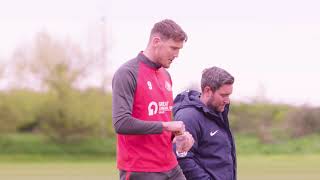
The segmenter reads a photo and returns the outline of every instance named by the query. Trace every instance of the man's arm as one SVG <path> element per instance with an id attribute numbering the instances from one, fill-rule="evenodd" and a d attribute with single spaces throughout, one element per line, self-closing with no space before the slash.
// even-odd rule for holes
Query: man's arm
<path id="1" fill-rule="evenodd" d="M 187 179 L 192 180 L 211 180 L 211 178 L 209 174 L 197 163 L 193 157 L 194 155 L 192 151 L 189 151 L 187 156 L 182 158 L 178 157 L 178 161 L 180 166 L 183 171 L 183 172 Z"/>
<path id="2" fill-rule="evenodd" d="M 193 115 L 193 114 L 188 113 L 179 111 L 175 116 L 175 120 L 180 120 L 184 122 L 186 130 L 187 131 L 191 134 L 194 140 L 194 143 L 191 149 L 188 151 L 187 156 L 183 157 L 177 157 L 180 166 L 187 179 L 194 180 L 210 180 L 211 178 L 209 174 L 203 169 L 196 159 L 194 154 L 198 151 L 198 144 L 201 137 L 200 127 L 198 122 Z M 174 147 L 174 152 L 175 150 L 175 145 Z"/>

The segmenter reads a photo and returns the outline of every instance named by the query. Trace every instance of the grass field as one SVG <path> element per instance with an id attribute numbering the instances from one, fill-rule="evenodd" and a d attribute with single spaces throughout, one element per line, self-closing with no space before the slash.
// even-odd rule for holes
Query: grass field
<path id="1" fill-rule="evenodd" d="M 238 158 L 238 168 L 239 180 L 320 180 L 320 154 L 316 155 L 277 155 L 255 156 L 242 156 Z"/>
<path id="2" fill-rule="evenodd" d="M 109 160 L 108 162 L 94 161 L 64 162 L 65 161 L 47 162 L 3 162 L 5 161 L 0 162 L 0 179 L 7 180 L 57 180 L 55 179 L 64 180 L 114 180 L 118 179 L 118 175 L 114 160 Z M 239 180 L 316 180 L 320 180 L 320 155 L 267 155 L 265 156 L 257 155 L 252 156 L 246 155 L 238 158 L 238 168 Z"/>

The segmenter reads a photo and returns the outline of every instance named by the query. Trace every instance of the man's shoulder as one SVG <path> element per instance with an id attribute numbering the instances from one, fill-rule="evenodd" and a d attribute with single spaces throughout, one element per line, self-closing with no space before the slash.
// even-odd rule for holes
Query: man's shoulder
<path id="1" fill-rule="evenodd" d="M 115 88 L 120 87 L 128 86 L 132 87 L 133 90 L 136 85 L 136 83 L 138 68 L 138 60 L 137 58 L 133 58 L 120 66 L 114 74 L 112 80 L 112 85 L 113 89 L 117 89 Z"/>
<path id="2" fill-rule="evenodd" d="M 131 59 L 127 61 L 119 67 L 118 71 L 131 71 L 138 67 L 139 63 L 137 62 L 139 62 L 138 58 L 134 58 L 132 59 Z"/>
<path id="3" fill-rule="evenodd" d="M 138 59 L 136 58 L 132 58 L 134 59 L 129 60 L 123 64 L 118 68 L 114 74 L 114 76 L 122 76 L 130 74 L 135 74 L 138 69 Z"/>
<path id="4" fill-rule="evenodd" d="M 184 107 L 184 108 L 179 110 L 176 114 L 176 118 L 181 119 L 183 121 L 193 122 L 197 122 L 201 120 L 203 117 L 203 113 L 196 108 L 192 106 L 188 106 L 190 107 Z"/>

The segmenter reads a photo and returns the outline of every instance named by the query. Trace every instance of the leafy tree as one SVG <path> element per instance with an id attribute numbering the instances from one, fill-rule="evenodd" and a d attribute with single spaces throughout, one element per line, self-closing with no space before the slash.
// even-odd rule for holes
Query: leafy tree
<path id="1" fill-rule="evenodd" d="M 82 138 L 89 135 L 94 135 L 97 130 L 99 123 L 104 125 L 101 129 L 106 129 L 105 117 L 101 115 L 99 119 L 100 122 L 85 113 L 87 111 L 83 104 L 82 99 L 86 99 L 81 94 L 79 90 L 77 90 L 91 73 L 99 69 L 101 62 L 106 60 L 99 57 L 99 53 L 87 51 L 83 50 L 80 46 L 70 41 L 61 41 L 53 39 L 48 33 L 42 32 L 36 35 L 34 44 L 29 47 L 21 48 L 17 49 L 14 55 L 14 59 L 16 63 L 17 75 L 26 82 L 31 83 L 38 82 L 40 89 L 45 90 L 52 96 L 39 111 L 36 119 L 43 133 L 56 140 L 62 142 Z"/>

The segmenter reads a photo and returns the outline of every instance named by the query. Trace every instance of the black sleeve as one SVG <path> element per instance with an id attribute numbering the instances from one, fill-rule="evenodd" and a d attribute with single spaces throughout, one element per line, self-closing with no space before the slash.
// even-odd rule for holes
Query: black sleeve
<path id="1" fill-rule="evenodd" d="M 188 152 L 186 157 L 177 157 L 180 166 L 187 179 L 194 180 L 210 180 L 211 178 L 209 174 L 207 173 L 205 169 L 203 169 L 196 159 L 195 160 L 194 154 L 196 154 L 198 150 L 198 144 L 201 139 L 201 129 L 195 112 L 189 111 L 192 109 L 184 109 L 179 111 L 178 111 L 175 116 L 175 120 L 183 121 L 185 125 L 186 131 L 187 131 L 193 136 L 194 140 L 194 144 L 190 150 Z M 174 147 L 174 152 L 175 150 L 175 145 Z"/>
<path id="2" fill-rule="evenodd" d="M 162 133 L 163 128 L 161 122 L 149 121 L 145 121 L 138 119 L 132 117 L 132 110 L 136 85 L 137 67 L 133 65 L 132 66 L 124 65 L 116 72 L 113 78 L 112 83 L 112 117 L 113 125 L 117 134 L 158 134 Z"/>

